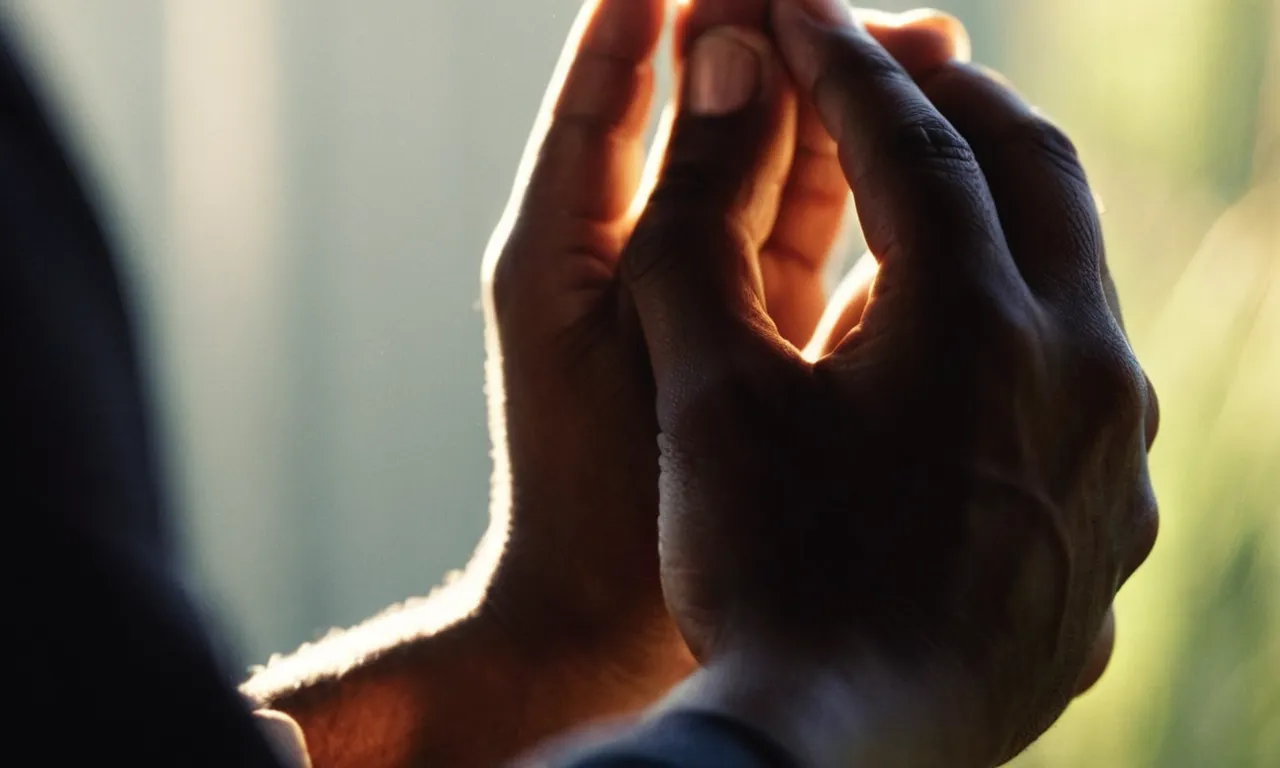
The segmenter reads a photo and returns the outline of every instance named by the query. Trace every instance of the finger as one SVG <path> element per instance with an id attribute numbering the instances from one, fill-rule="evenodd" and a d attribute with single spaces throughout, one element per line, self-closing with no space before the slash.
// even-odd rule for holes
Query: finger
<path id="1" fill-rule="evenodd" d="M 824 271 L 843 227 L 850 193 L 837 156 L 837 147 L 813 105 L 806 101 L 800 108 L 797 126 L 797 147 L 775 227 L 760 256 L 768 311 L 783 338 L 799 346 L 811 341 L 827 304 Z M 968 36 L 958 19 L 935 11 L 920 11 L 900 15 L 859 10 L 858 15 L 869 32 L 912 77 L 918 79 L 955 58 L 968 59 Z"/>
<path id="2" fill-rule="evenodd" d="M 869 33 L 879 41 L 904 68 L 916 74 L 954 58 L 968 61 L 970 48 L 967 32 L 954 16 L 931 9 L 923 9 L 901 13 L 891 13 L 866 9 L 853 9 L 854 13 Z M 735 26 L 767 30 L 770 0 L 692 0 L 680 7 L 675 20 L 674 46 L 677 62 L 683 62 L 691 42 L 710 29 L 719 26 Z"/>
<path id="3" fill-rule="evenodd" d="M 588 0 L 581 10 L 563 52 L 522 159 L 512 197 L 486 257 L 486 273 L 490 275 L 519 222 L 534 222 L 545 232 L 548 222 L 567 222 L 573 226 L 561 227 L 572 247 L 589 249 L 607 263 L 616 260 L 618 248 L 608 246 L 619 239 L 604 226 L 622 219 L 636 191 L 644 161 L 644 135 L 654 88 L 653 60 L 664 20 L 665 0 Z M 557 256 L 564 248 L 517 248 L 504 258 L 541 260 Z M 542 265 L 531 265 L 528 274 L 536 274 Z"/>
<path id="4" fill-rule="evenodd" d="M 953 284 L 956 276 L 977 279 L 1007 276 L 1012 267 L 1002 253 L 1003 242 L 995 212 L 979 167 L 965 141 L 929 102 L 904 69 L 855 21 L 840 0 L 778 0 L 773 7 L 774 30 L 782 53 L 800 89 L 812 98 L 824 125 L 837 142 L 837 155 L 847 182 L 851 185 L 867 244 L 880 262 Z"/>
<path id="5" fill-rule="evenodd" d="M 797 143 L 791 168 L 786 181 L 775 226 L 761 253 L 761 269 L 769 313 L 782 337 L 799 347 L 810 340 L 827 303 L 824 271 L 834 246 L 844 226 L 850 193 L 837 157 L 835 143 L 826 130 L 812 105 L 806 102 L 799 106 L 797 125 Z"/>
<path id="6" fill-rule="evenodd" d="M 1031 290 L 1059 306 L 1077 312 L 1083 308 L 1109 312 L 1121 334 L 1125 329 L 1119 298 L 1106 261 L 1098 209 L 1074 145 L 1059 129 L 1034 111 L 1000 76 L 963 63 L 951 63 L 938 70 L 924 82 L 924 91 L 973 147 L 991 191 L 1015 262 Z M 1145 442 L 1149 451 L 1159 429 L 1159 406 L 1150 379 L 1146 380 Z"/>
<path id="7" fill-rule="evenodd" d="M 623 273 L 642 324 L 659 389 L 694 370 L 704 371 L 723 362 L 734 346 L 767 326 L 756 253 L 772 228 L 794 144 L 795 97 L 787 85 L 785 72 L 764 35 L 756 31 L 721 26 L 702 35 L 691 47 L 680 96 L 680 108 L 673 125 L 664 164 L 623 257 Z"/>
<path id="8" fill-rule="evenodd" d="M 952 60 L 969 61 L 971 53 L 971 43 L 966 29 L 955 16 L 933 9 L 921 9 L 900 13 L 892 13 L 856 7 L 854 14 L 867 30 L 893 57 L 909 73 L 917 77 Z"/>
<path id="9" fill-rule="evenodd" d="M 769 0 L 690 0 L 678 5 L 673 27 L 673 47 L 677 69 L 682 68 L 692 45 L 705 33 L 717 27 L 730 26 L 765 31 L 768 18 Z"/>
<path id="10" fill-rule="evenodd" d="M 995 202 L 1014 261 L 1033 292 L 1062 307 L 1078 308 L 1084 298 L 1091 309 L 1108 308 L 1119 322 L 1119 307 L 1109 277 L 1104 277 L 1102 233 L 1096 204 L 1074 145 L 1060 129 L 1038 114 L 999 76 L 968 64 L 953 63 L 935 72 L 921 84 L 925 92 L 970 145 L 978 159 Z"/>
<path id="11" fill-rule="evenodd" d="M 1082 695 L 1096 684 L 1108 666 L 1114 650 L 1116 634 L 1116 624 L 1113 606 L 1107 614 L 1076 685 L 1075 696 Z"/>
<path id="12" fill-rule="evenodd" d="M 824 313 L 802 355 L 807 361 L 814 362 L 833 352 L 860 322 L 871 295 L 878 270 L 874 258 L 869 254 L 864 254 L 845 277 L 833 293 Z"/>

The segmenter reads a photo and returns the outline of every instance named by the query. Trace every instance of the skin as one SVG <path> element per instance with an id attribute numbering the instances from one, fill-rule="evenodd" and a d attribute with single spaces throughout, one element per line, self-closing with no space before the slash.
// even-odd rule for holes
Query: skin
<path id="1" fill-rule="evenodd" d="M 683 636 L 704 668 L 670 704 L 722 711 L 771 733 L 807 765 L 990 766 L 1009 760 L 1048 727 L 1092 676 L 1113 640 L 1109 604 L 1155 543 L 1158 516 L 1146 460 L 1159 423 L 1155 395 L 1122 332 L 1092 194 L 1071 142 L 993 75 L 956 61 L 914 78 L 836 4 L 782 0 L 773 5 L 772 29 L 786 67 L 830 134 L 878 270 L 866 294 L 830 311 L 837 318 L 806 360 L 770 317 L 759 264 L 780 206 L 771 182 L 785 172 L 790 143 L 780 137 L 770 95 L 777 86 L 766 39 L 751 42 L 760 55 L 759 94 L 747 105 L 713 114 L 689 109 L 677 120 L 665 170 L 623 257 L 623 272 L 641 319 L 656 383 L 661 445 L 659 548 L 664 592 Z"/>
<path id="2" fill-rule="evenodd" d="M 491 765 L 510 759 L 546 737 L 583 723 L 633 714 L 657 702 L 701 660 L 717 658 L 692 610 L 701 567 L 711 574 L 720 561 L 672 521 L 664 495 L 661 571 L 657 525 L 660 489 L 658 432 L 667 440 L 671 384 L 650 366 L 665 314 L 636 264 L 661 241 L 682 241 L 679 251 L 704 245 L 708 223 L 733 221 L 752 303 L 728 308 L 801 371 L 800 346 L 840 347 L 844 333 L 866 326 L 862 308 L 872 305 L 864 283 L 827 308 L 821 274 L 846 212 L 848 162 L 830 135 L 837 134 L 821 100 L 797 98 L 793 76 L 805 72 L 772 51 L 767 1 L 702 0 L 683 9 L 677 23 L 675 63 L 682 72 L 692 47 L 708 33 L 736 35 L 768 60 L 767 89 L 750 111 L 750 124 L 727 119 L 712 125 L 679 111 L 651 197 L 642 180 L 643 133 L 652 100 L 652 64 L 664 9 L 661 0 L 605 0 L 584 10 L 566 52 L 563 82 L 552 87 L 507 211 L 484 266 L 491 426 L 495 448 L 494 521 L 483 549 L 497 557 L 473 563 L 463 580 L 479 590 L 468 610 L 452 612 L 435 604 L 403 610 L 274 664 L 244 688 L 257 704 L 287 713 L 303 728 L 314 765 Z M 908 23 L 880 18 L 869 29 L 901 71 L 922 81 L 950 66 L 964 33 L 949 17 L 921 14 Z M 833 457 L 817 457 L 801 435 L 777 464 L 830 466 Z M 883 436 L 849 428 L 843 458 L 859 456 Z M 736 435 L 771 441 L 744 412 Z M 880 587 L 871 572 L 840 586 L 853 592 Z M 901 392 L 906 369 L 867 398 Z M 971 408 L 973 387 L 959 390 L 950 405 Z M 1109 639 L 1091 662 L 1099 675 L 1109 653 Z M 733 466 L 737 447 L 710 447 Z M 673 205 L 686 211 L 674 224 L 662 217 Z M 806 506 L 813 498 L 800 492 L 787 503 Z M 831 438 L 824 432 L 806 438 L 819 446 Z"/>
<path id="3" fill-rule="evenodd" d="M 493 239 L 483 268 L 491 431 L 495 448 L 493 522 L 480 554 L 462 579 L 479 596 L 457 609 L 440 600 L 390 613 L 269 665 L 242 687 L 255 705 L 285 713 L 301 725 L 314 766 L 491 765 L 512 758 L 548 736 L 587 722 L 634 714 L 659 700 L 696 666 L 664 603 L 657 559 L 658 453 L 653 381 L 640 325 L 618 267 L 635 224 L 635 200 L 643 204 L 644 131 L 652 105 L 654 58 L 667 5 L 661 0 L 601 0 L 585 6 L 566 49 L 562 82 L 552 84 L 502 224 Z M 800 108 L 779 65 L 776 138 L 795 147 L 775 181 L 778 216 L 760 260 L 775 322 L 795 344 L 805 344 L 826 304 L 821 268 L 841 228 L 846 200 L 830 140 L 812 108 Z M 923 71 L 947 62 L 963 42 L 963 29 L 947 16 L 921 16 L 907 26 L 880 22 L 873 31 L 908 69 Z M 674 56 L 679 71 L 692 39 L 714 25 L 763 29 L 769 5 L 763 0 L 701 0 L 679 10 Z"/>

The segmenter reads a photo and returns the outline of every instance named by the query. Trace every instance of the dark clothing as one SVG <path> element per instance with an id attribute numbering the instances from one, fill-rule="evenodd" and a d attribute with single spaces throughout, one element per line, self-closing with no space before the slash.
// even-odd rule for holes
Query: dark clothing
<path id="1" fill-rule="evenodd" d="M 9 728 L 10 749 L 34 754 L 27 762 L 44 765 L 279 766 L 230 678 L 218 664 L 201 621 L 177 571 L 150 420 L 133 334 L 110 249 L 95 215 L 0 29 L 0 365 L 0 425 L 6 446 L 3 474 L 8 550 L 8 659 L 18 682 L 7 691 L 18 712 L 18 726 Z M 740 726 L 704 715 L 668 716 L 605 749 L 577 759 L 578 768 L 617 766 L 781 766 L 781 755 Z"/>
<path id="2" fill-rule="evenodd" d="M 0 29 L 0 366 L 0 432 L 5 439 L 4 480 L 7 561 L 15 567 L 7 581 L 8 661 L 17 671 L 17 687 L 8 690 L 20 725 L 9 730 L 11 748 L 33 756 L 22 761 L 46 765 L 279 766 L 226 673 L 216 663 L 201 622 L 177 575 L 134 338 L 112 257 L 98 221 L 16 60 L 12 45 Z"/>
<path id="3" fill-rule="evenodd" d="M 563 768 L 731 768 L 795 768 L 795 762 L 778 746 L 758 732 L 730 719 L 706 713 L 677 711 L 666 715 L 600 747 L 590 747 L 581 754 L 567 756 Z"/>

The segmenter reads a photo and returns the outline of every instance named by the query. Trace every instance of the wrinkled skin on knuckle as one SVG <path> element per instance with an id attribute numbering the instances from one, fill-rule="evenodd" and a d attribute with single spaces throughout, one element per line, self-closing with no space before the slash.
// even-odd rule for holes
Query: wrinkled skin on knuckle
<path id="1" fill-rule="evenodd" d="M 921 105 L 915 111 L 867 136 L 837 136 L 846 167 L 857 167 L 861 165 L 850 153 L 885 158 L 897 168 L 914 168 L 923 176 L 935 174 L 945 177 L 970 176 L 979 170 L 976 158 L 967 141 L 938 113 Z M 861 112 L 882 109 L 900 110 L 903 105 L 879 103 L 886 99 L 895 100 L 897 94 L 916 93 L 916 85 L 899 64 L 884 49 L 867 50 L 863 44 L 854 42 L 831 47 L 826 64 L 814 87 L 815 101 L 839 104 L 843 126 L 872 125 Z M 857 189 L 861 180 L 853 179 L 853 186 Z"/>
<path id="2" fill-rule="evenodd" d="M 894 187 L 894 195 L 910 200 L 909 206 L 897 206 L 894 201 L 863 196 L 856 202 L 869 243 L 882 258 L 917 256 L 916 251 L 928 251 L 930 255 L 943 256 L 956 247 L 972 247 L 976 242 L 986 245 L 983 230 L 996 219 L 993 208 L 974 219 L 974 202 L 987 200 L 977 159 L 966 141 L 938 115 L 923 111 L 859 142 L 843 142 L 838 149 L 845 167 L 864 169 L 860 173 L 886 177 Z M 934 261 L 935 269 L 955 273 L 948 267 L 959 263 L 941 258 Z M 871 187 L 864 176 L 852 179 L 853 189 Z M 897 254 L 887 252 L 895 245 L 900 249 Z"/>
<path id="3" fill-rule="evenodd" d="M 692 193 L 675 185 L 664 186 L 660 195 L 658 190 L 633 232 L 623 253 L 623 269 L 626 279 L 633 284 L 643 286 L 671 278 L 702 283 L 713 288 L 735 285 L 734 281 L 723 277 L 724 269 L 736 273 L 751 269 L 751 243 L 747 233 L 724 215 L 724 209 L 712 204 L 707 198 L 687 197 Z M 708 183 L 693 180 L 690 185 Z M 753 271 L 758 281 L 758 268 Z"/>
<path id="4" fill-rule="evenodd" d="M 690 209 L 705 211 L 722 211 L 733 201 L 739 190 L 742 174 L 735 164 L 714 161 L 710 158 L 675 158 L 667 162 L 662 171 L 661 180 L 652 191 L 649 200 L 649 209 L 675 215 Z"/>
<path id="5" fill-rule="evenodd" d="M 911 119 L 896 126 L 893 132 L 884 137 L 881 149 L 888 155 L 915 171 L 918 176 L 928 179 L 931 175 L 946 180 L 980 178 L 980 169 L 975 155 L 968 142 L 948 123 L 935 113 L 922 112 Z"/>
<path id="6" fill-rule="evenodd" d="M 861 84 L 873 84 L 889 91 L 913 86 L 910 77 L 888 52 L 878 46 L 870 47 L 854 31 L 830 30 L 825 33 L 822 47 L 823 65 L 812 88 L 815 101 L 822 103 L 837 101 L 844 93 L 855 96 L 849 101 L 858 102 L 856 96 L 864 92 L 867 87 Z"/>
<path id="7" fill-rule="evenodd" d="M 521 330 L 530 324 L 550 333 L 568 327 L 598 309 L 616 280 L 617 259 L 629 235 L 629 227 L 618 221 L 596 221 L 561 210 L 551 211 L 540 210 L 522 213 L 513 226 L 494 261 L 486 264 L 482 273 L 482 288 L 489 298 L 495 319 L 504 331 Z"/>

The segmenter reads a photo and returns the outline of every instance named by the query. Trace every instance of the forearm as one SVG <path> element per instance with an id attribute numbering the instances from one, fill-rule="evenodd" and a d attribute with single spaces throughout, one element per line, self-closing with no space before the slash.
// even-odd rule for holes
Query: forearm
<path id="1" fill-rule="evenodd" d="M 329 636 L 286 657 L 275 659 L 243 685 L 242 691 L 260 706 L 288 713 L 302 728 L 314 766 L 401 766 L 447 759 L 450 764 L 481 764 L 488 756 L 480 750 L 501 750 L 500 737 L 514 730 L 499 725 L 519 721 L 521 702 L 504 689 L 519 690 L 518 666 L 494 635 L 484 629 L 484 620 L 469 616 L 441 623 L 442 606 L 437 598 L 395 608 L 355 628 Z"/>
<path id="2" fill-rule="evenodd" d="M 416 765 L 491 766 L 509 761 L 550 736 L 596 719 L 639 711 L 660 695 L 621 697 L 600 683 L 600 671 L 590 661 L 521 641 L 518 633 L 477 608 L 476 585 L 463 583 L 437 590 L 432 596 L 394 608 L 354 628 L 302 647 L 292 655 L 275 658 L 251 677 L 240 689 L 259 706 L 284 712 L 296 720 L 304 732 L 314 768 L 381 767 Z"/>

